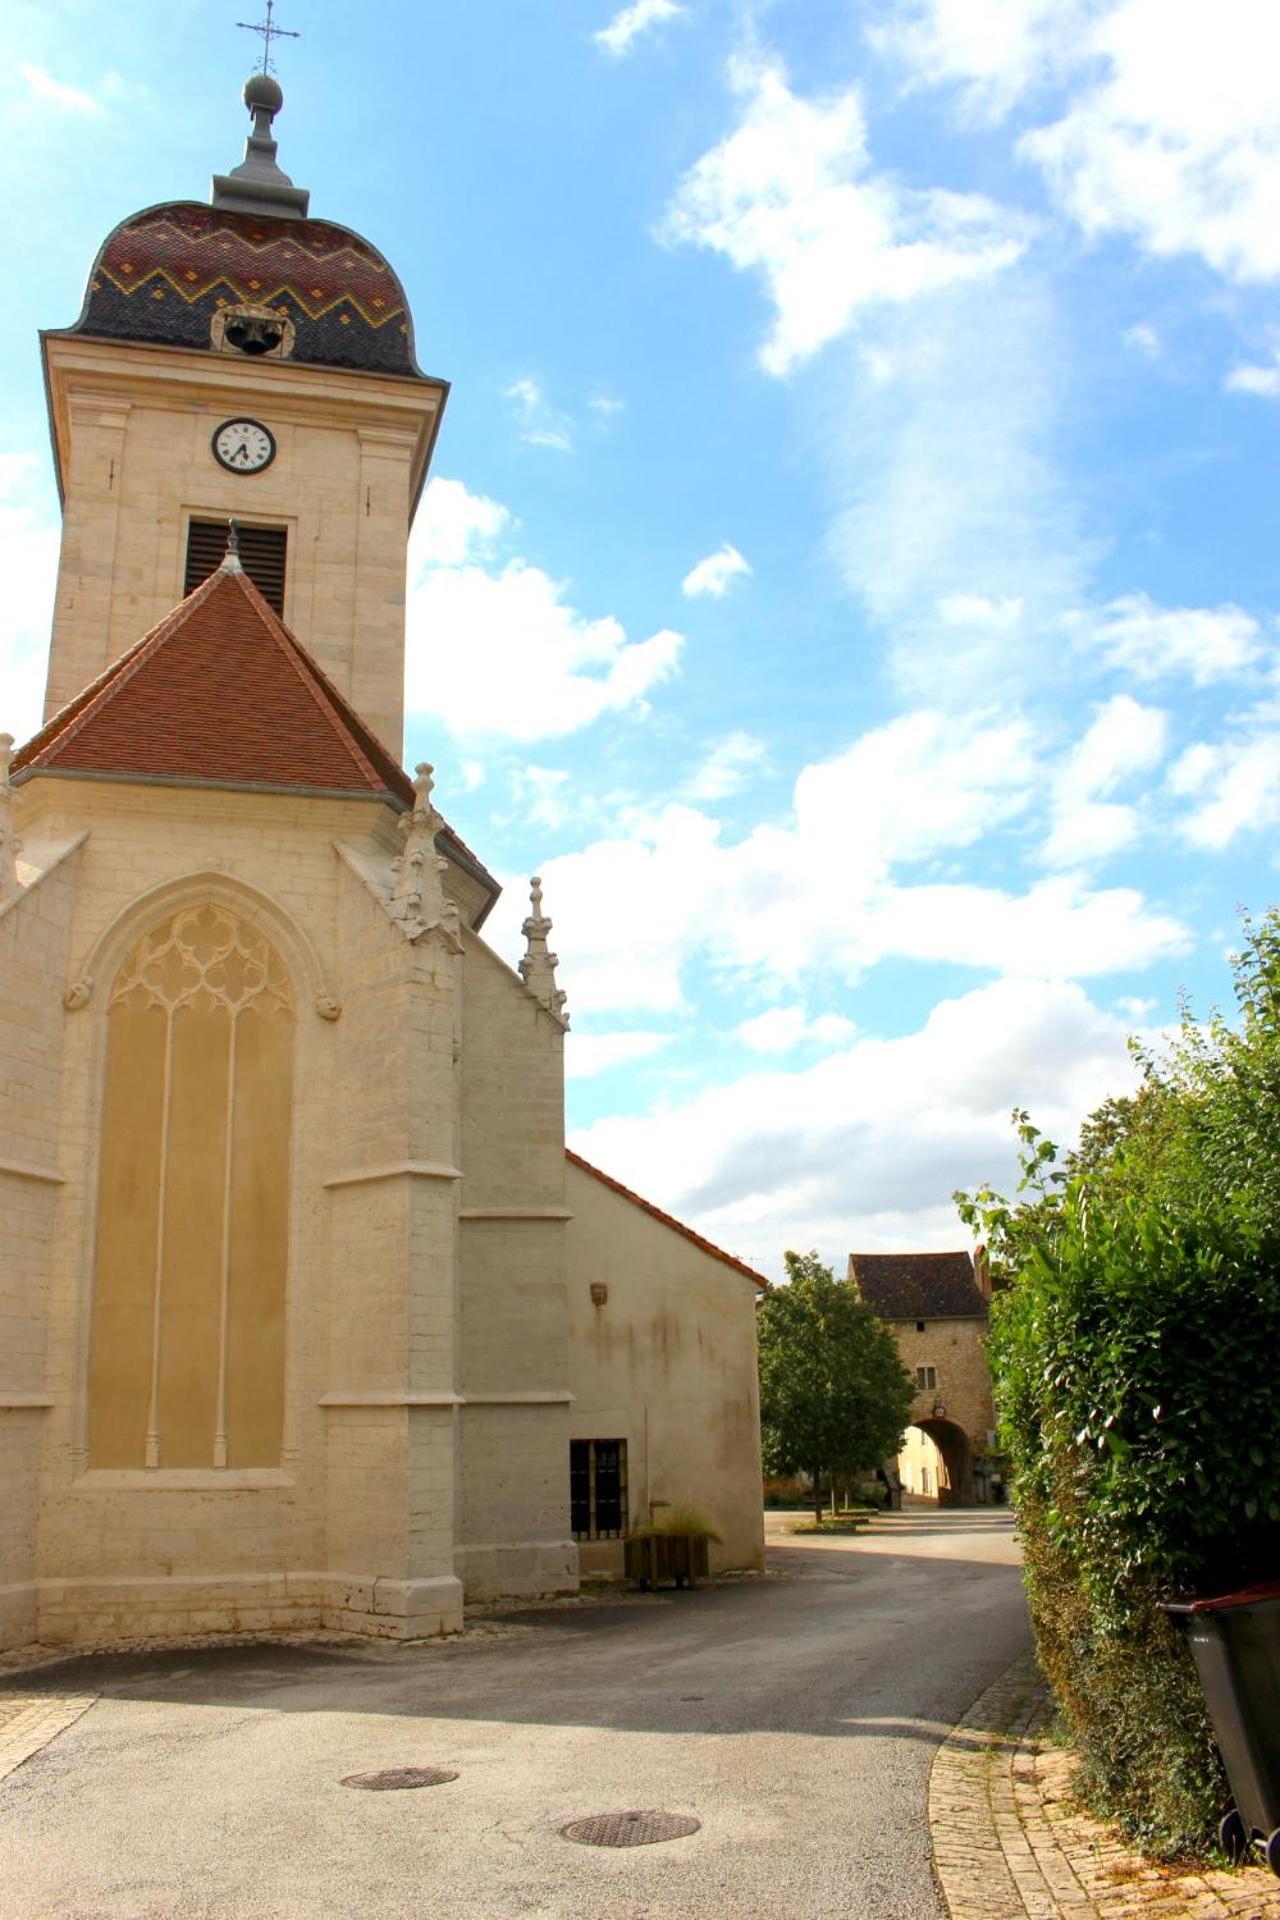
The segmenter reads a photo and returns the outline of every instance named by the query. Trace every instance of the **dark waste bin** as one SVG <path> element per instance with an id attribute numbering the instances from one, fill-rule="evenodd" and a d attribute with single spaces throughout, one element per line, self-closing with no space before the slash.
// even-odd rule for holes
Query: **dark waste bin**
<path id="1" fill-rule="evenodd" d="M 1181 1621 L 1193 1654 L 1233 1796 L 1234 1807 L 1219 1826 L 1219 1840 L 1225 1852 L 1241 1861 L 1256 1847 L 1262 1850 L 1272 1871 L 1280 1876 L 1280 1584 L 1279 1580 L 1221 1596 L 1165 1604 L 1164 1611 Z"/>

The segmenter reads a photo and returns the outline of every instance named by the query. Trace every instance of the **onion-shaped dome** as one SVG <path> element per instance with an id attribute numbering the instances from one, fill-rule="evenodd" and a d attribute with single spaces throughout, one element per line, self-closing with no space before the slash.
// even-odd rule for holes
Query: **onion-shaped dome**
<path id="1" fill-rule="evenodd" d="M 307 217 L 308 195 L 277 168 L 271 123 L 284 97 L 275 79 L 259 73 L 247 85 L 244 98 L 254 120 L 243 165 L 215 179 L 212 204 L 184 201 L 161 204 L 134 214 L 111 232 L 95 263 L 80 317 L 72 333 L 221 353 L 238 351 L 354 370 L 422 377 L 414 355 L 412 320 L 402 285 L 384 257 L 369 242 L 345 227 Z"/>

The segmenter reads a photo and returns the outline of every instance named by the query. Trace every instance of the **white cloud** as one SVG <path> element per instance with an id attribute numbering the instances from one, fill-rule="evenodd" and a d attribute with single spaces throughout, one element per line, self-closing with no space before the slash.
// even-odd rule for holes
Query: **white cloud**
<path id="1" fill-rule="evenodd" d="M 525 820 L 555 831 L 572 819 L 574 809 L 568 794 L 570 775 L 566 770 L 547 768 L 527 763 L 512 770 L 511 780 L 512 791 Z"/>
<path id="2" fill-rule="evenodd" d="M 1218 743 L 1197 743 L 1185 751 L 1170 771 L 1169 786 L 1172 793 L 1193 803 L 1180 822 L 1183 836 L 1193 846 L 1211 852 L 1221 851 L 1246 832 L 1273 832 L 1280 823 L 1280 731 L 1267 724 L 1265 714 L 1261 731 Z"/>
<path id="3" fill-rule="evenodd" d="M 1163 344 L 1157 330 L 1149 323 L 1139 322 L 1126 329 L 1122 335 L 1122 344 L 1146 358 L 1153 360 L 1159 358 L 1163 351 Z"/>
<path id="4" fill-rule="evenodd" d="M 1214 608 L 1161 608 L 1141 592 L 1109 602 L 1096 616 L 1078 615 L 1071 624 L 1083 627 L 1089 642 L 1100 650 L 1111 665 L 1139 679 L 1149 681 L 1184 673 L 1199 687 L 1240 673 L 1256 662 L 1262 652 L 1259 622 L 1251 615 L 1230 603 Z"/>
<path id="5" fill-rule="evenodd" d="M 713 802 L 730 797 L 741 791 L 768 763 L 768 750 L 765 742 L 738 730 L 713 746 L 684 788 L 685 798 Z"/>
<path id="6" fill-rule="evenodd" d="M 1053 827 L 1043 855 L 1050 866 L 1068 867 L 1099 861 L 1134 843 L 1140 832 L 1140 814 L 1136 806 L 1117 803 L 1109 797 L 1125 780 L 1154 769 L 1165 755 L 1169 721 L 1162 711 L 1141 706 L 1128 695 L 1118 695 L 1101 707 L 1088 731 L 1066 757 L 1055 775 L 1053 797 Z"/>
<path id="7" fill-rule="evenodd" d="M 492 552 L 494 544 L 515 525 L 507 507 L 482 495 L 471 493 L 462 481 L 444 477 L 434 477 L 426 488 L 414 526 L 415 552 L 419 564 L 455 566 Z"/>
<path id="8" fill-rule="evenodd" d="M 1155 256 L 1197 254 L 1221 274 L 1244 281 L 1273 279 L 1280 271 L 1280 100 L 1273 77 L 1280 66 L 1280 13 L 1271 0 L 1221 0 L 1210 11 L 1190 0 L 1124 0 L 1099 10 L 1078 45 L 1089 73 L 1062 118 L 1023 137 L 1021 149 L 1042 166 L 1052 190 L 1087 233 L 1125 232 Z"/>
<path id="9" fill-rule="evenodd" d="M 82 90 L 58 81 L 38 65 L 23 63 L 18 68 L 33 100 L 77 114 L 95 116 L 102 112 L 101 103 L 92 95 Z"/>
<path id="10" fill-rule="evenodd" d="M 682 590 L 686 597 L 708 596 L 719 599 L 725 596 L 734 579 L 751 574 L 752 570 L 748 562 L 735 546 L 726 542 L 720 548 L 697 563 L 682 581 Z"/>
<path id="11" fill-rule="evenodd" d="M 862 737 L 847 753 L 805 769 L 796 782 L 791 818 L 765 822 L 734 844 L 725 843 L 719 822 L 698 808 L 673 802 L 650 814 L 631 810 L 611 836 L 544 864 L 548 893 L 555 901 L 565 979 L 577 1008 L 676 1008 L 682 1005 L 686 970 L 696 958 L 725 975 L 776 991 L 810 977 L 849 982 L 889 956 L 1027 974 L 1053 972 L 1080 977 L 1142 965 L 1185 946 L 1185 929 L 1130 889 L 1089 890 L 1077 876 L 1043 880 L 1019 895 L 992 885 L 904 876 L 901 870 L 975 844 L 1033 804 L 1039 774 L 1026 727 L 980 714 L 950 720 L 914 713 Z M 495 943 L 515 942 L 515 908 L 499 905 Z"/>
<path id="12" fill-rule="evenodd" d="M 668 629 L 633 643 L 615 617 L 588 618 L 565 601 L 566 586 L 520 556 L 480 559 L 513 523 L 505 508 L 452 482 L 411 538 L 407 617 L 406 699 L 410 711 L 438 716 L 459 736 L 500 736 L 523 741 L 560 737 L 586 726 L 607 712 L 646 711 L 644 696 L 676 671 L 683 639 Z M 452 565 L 431 556 L 457 555 Z"/>
<path id="13" fill-rule="evenodd" d="M 597 393 L 589 398 L 587 404 L 592 411 L 605 418 L 611 418 L 626 411 L 626 401 L 605 393 Z"/>
<path id="14" fill-rule="evenodd" d="M 683 15 L 686 9 L 674 0 L 633 0 L 632 4 L 623 7 L 606 26 L 592 36 L 596 44 L 612 57 L 619 58 L 627 54 L 638 37 Z"/>
<path id="15" fill-rule="evenodd" d="M 1114 1003 L 1118 1011 L 1136 1024 L 1148 1021 L 1156 1009 L 1158 1003 L 1154 997 L 1134 996 L 1118 996 Z"/>
<path id="16" fill-rule="evenodd" d="M 59 538 L 55 504 L 45 474 L 45 463 L 30 453 L 0 453 L 0 575 L 6 583 L 0 618 L 0 729 L 12 733 L 20 744 L 37 731 L 42 719 L 49 633 L 57 569 Z"/>
<path id="17" fill-rule="evenodd" d="M 1219 273 L 1241 281 L 1269 280 L 1280 274 L 1280 100 L 1273 79 L 1280 62 L 1280 12 L 1271 0 L 1222 0 L 1210 10 L 1195 0 L 918 0 L 876 38 L 881 48 L 904 60 L 918 85 L 958 84 L 963 113 L 1000 117 L 1018 104 L 1032 107 L 1050 85 L 1069 89 L 1062 115 L 1023 134 L 1019 151 L 1039 164 L 1055 197 L 1088 234 L 1125 233 L 1157 257 L 1197 254 Z"/>
<path id="18" fill-rule="evenodd" d="M 1239 364 L 1230 371 L 1224 383 L 1225 389 L 1230 392 L 1238 392 L 1269 399 L 1280 399 L 1280 352 L 1270 364 Z"/>
<path id="19" fill-rule="evenodd" d="M 849 355 L 848 378 L 829 388 L 820 444 L 834 497 L 829 549 L 845 580 L 888 634 L 890 670 L 905 699 L 969 703 L 1000 687 L 1009 698 L 1032 686 L 1041 693 L 1066 666 L 1055 628 L 1062 611 L 1086 596 L 1095 553 L 1081 532 L 1077 498 L 1065 483 L 1055 457 L 1072 408 L 1071 353 L 1047 286 L 1025 268 L 987 285 L 952 287 L 872 330 L 890 343 L 895 372 L 887 381 L 866 372 L 860 355 Z"/>
<path id="20" fill-rule="evenodd" d="M 761 275 L 776 311 L 773 331 L 760 356 L 772 374 L 783 375 L 849 328 L 864 309 L 879 304 L 899 305 L 958 281 L 988 276 L 1015 260 L 1024 246 L 1022 224 L 981 195 L 909 188 L 871 167 L 861 95 L 856 87 L 816 100 L 793 94 L 780 62 L 737 59 L 730 65 L 730 81 L 741 104 L 737 126 L 720 144 L 703 155 L 681 180 L 660 231 L 669 242 L 693 244 L 720 253 L 737 269 Z"/>
<path id="21" fill-rule="evenodd" d="M 777 1006 L 742 1023 L 735 1029 L 736 1037 L 752 1051 L 770 1054 L 788 1052 L 805 1045 L 836 1046 L 849 1041 L 857 1029 L 852 1020 L 838 1014 L 824 1014 L 809 1018 L 800 1006 Z"/>
<path id="22" fill-rule="evenodd" d="M 852 1247 L 966 1243 L 950 1202 L 951 1191 L 991 1178 L 1010 1186 L 1017 1177 L 1009 1110 L 1025 1104 L 1053 1138 L 1070 1142 L 1082 1117 L 1109 1095 L 1131 1090 L 1137 1075 L 1125 1047 L 1126 1024 L 1093 1004 L 1080 986 L 1059 980 L 1007 978 L 938 1004 L 920 1030 L 890 1039 L 864 1035 L 802 1070 L 760 1070 L 633 1117 L 605 1119 L 573 1135 L 572 1144 L 592 1160 L 752 1263 L 776 1273 L 784 1247 L 811 1247 L 842 1264 Z"/>
<path id="23" fill-rule="evenodd" d="M 966 117 L 999 120 L 1023 94 L 1043 86 L 1074 60 L 1078 33 L 1088 16 L 1089 0 L 896 0 L 888 19 L 870 30 L 868 38 L 879 51 L 904 63 L 919 84 L 960 83 Z"/>
<path id="24" fill-rule="evenodd" d="M 526 376 L 517 380 L 503 390 L 504 396 L 512 402 L 520 430 L 521 440 L 527 444 L 565 452 L 572 451 L 572 429 L 569 420 L 551 407 L 540 385 L 535 379 Z"/>
<path id="25" fill-rule="evenodd" d="M 650 1057 L 669 1044 L 672 1036 L 658 1031 L 628 1031 L 594 1034 L 582 1034 L 571 1029 L 565 1043 L 565 1072 L 568 1079 L 588 1079 L 615 1067 Z"/>

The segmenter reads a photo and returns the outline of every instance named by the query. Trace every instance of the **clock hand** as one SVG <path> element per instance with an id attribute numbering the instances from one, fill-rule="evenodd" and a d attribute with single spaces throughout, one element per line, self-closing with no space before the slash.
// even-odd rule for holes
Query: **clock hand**
<path id="1" fill-rule="evenodd" d="M 248 457 L 248 449 L 246 444 L 242 443 L 233 457 L 239 459 L 241 456 Z"/>

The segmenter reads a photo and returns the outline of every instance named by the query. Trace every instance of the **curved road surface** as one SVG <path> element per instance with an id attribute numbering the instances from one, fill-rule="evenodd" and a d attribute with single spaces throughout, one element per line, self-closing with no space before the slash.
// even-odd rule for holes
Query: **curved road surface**
<path id="1" fill-rule="evenodd" d="M 944 1920 L 930 1865 L 925 1807 L 929 1766 L 944 1732 L 1029 1640 L 1010 1517 L 980 1510 L 887 1516 L 859 1539 L 786 1538 L 771 1516 L 769 1575 L 703 1589 L 506 1615 L 460 1641 L 416 1648 L 292 1644 L 80 1659 L 0 1681 L 0 1713 L 6 1691 L 98 1694 L 92 1709 L 0 1783 L 0 1916 L 13 1920 L 485 1920 Z M 588 1848 L 559 1837 L 562 1822 L 629 1807 L 693 1813 L 704 1823 L 695 1836 L 643 1848 Z M 458 1768 L 455 1783 L 409 1792 L 354 1792 L 339 1785 L 342 1775 L 404 1764 Z"/>

